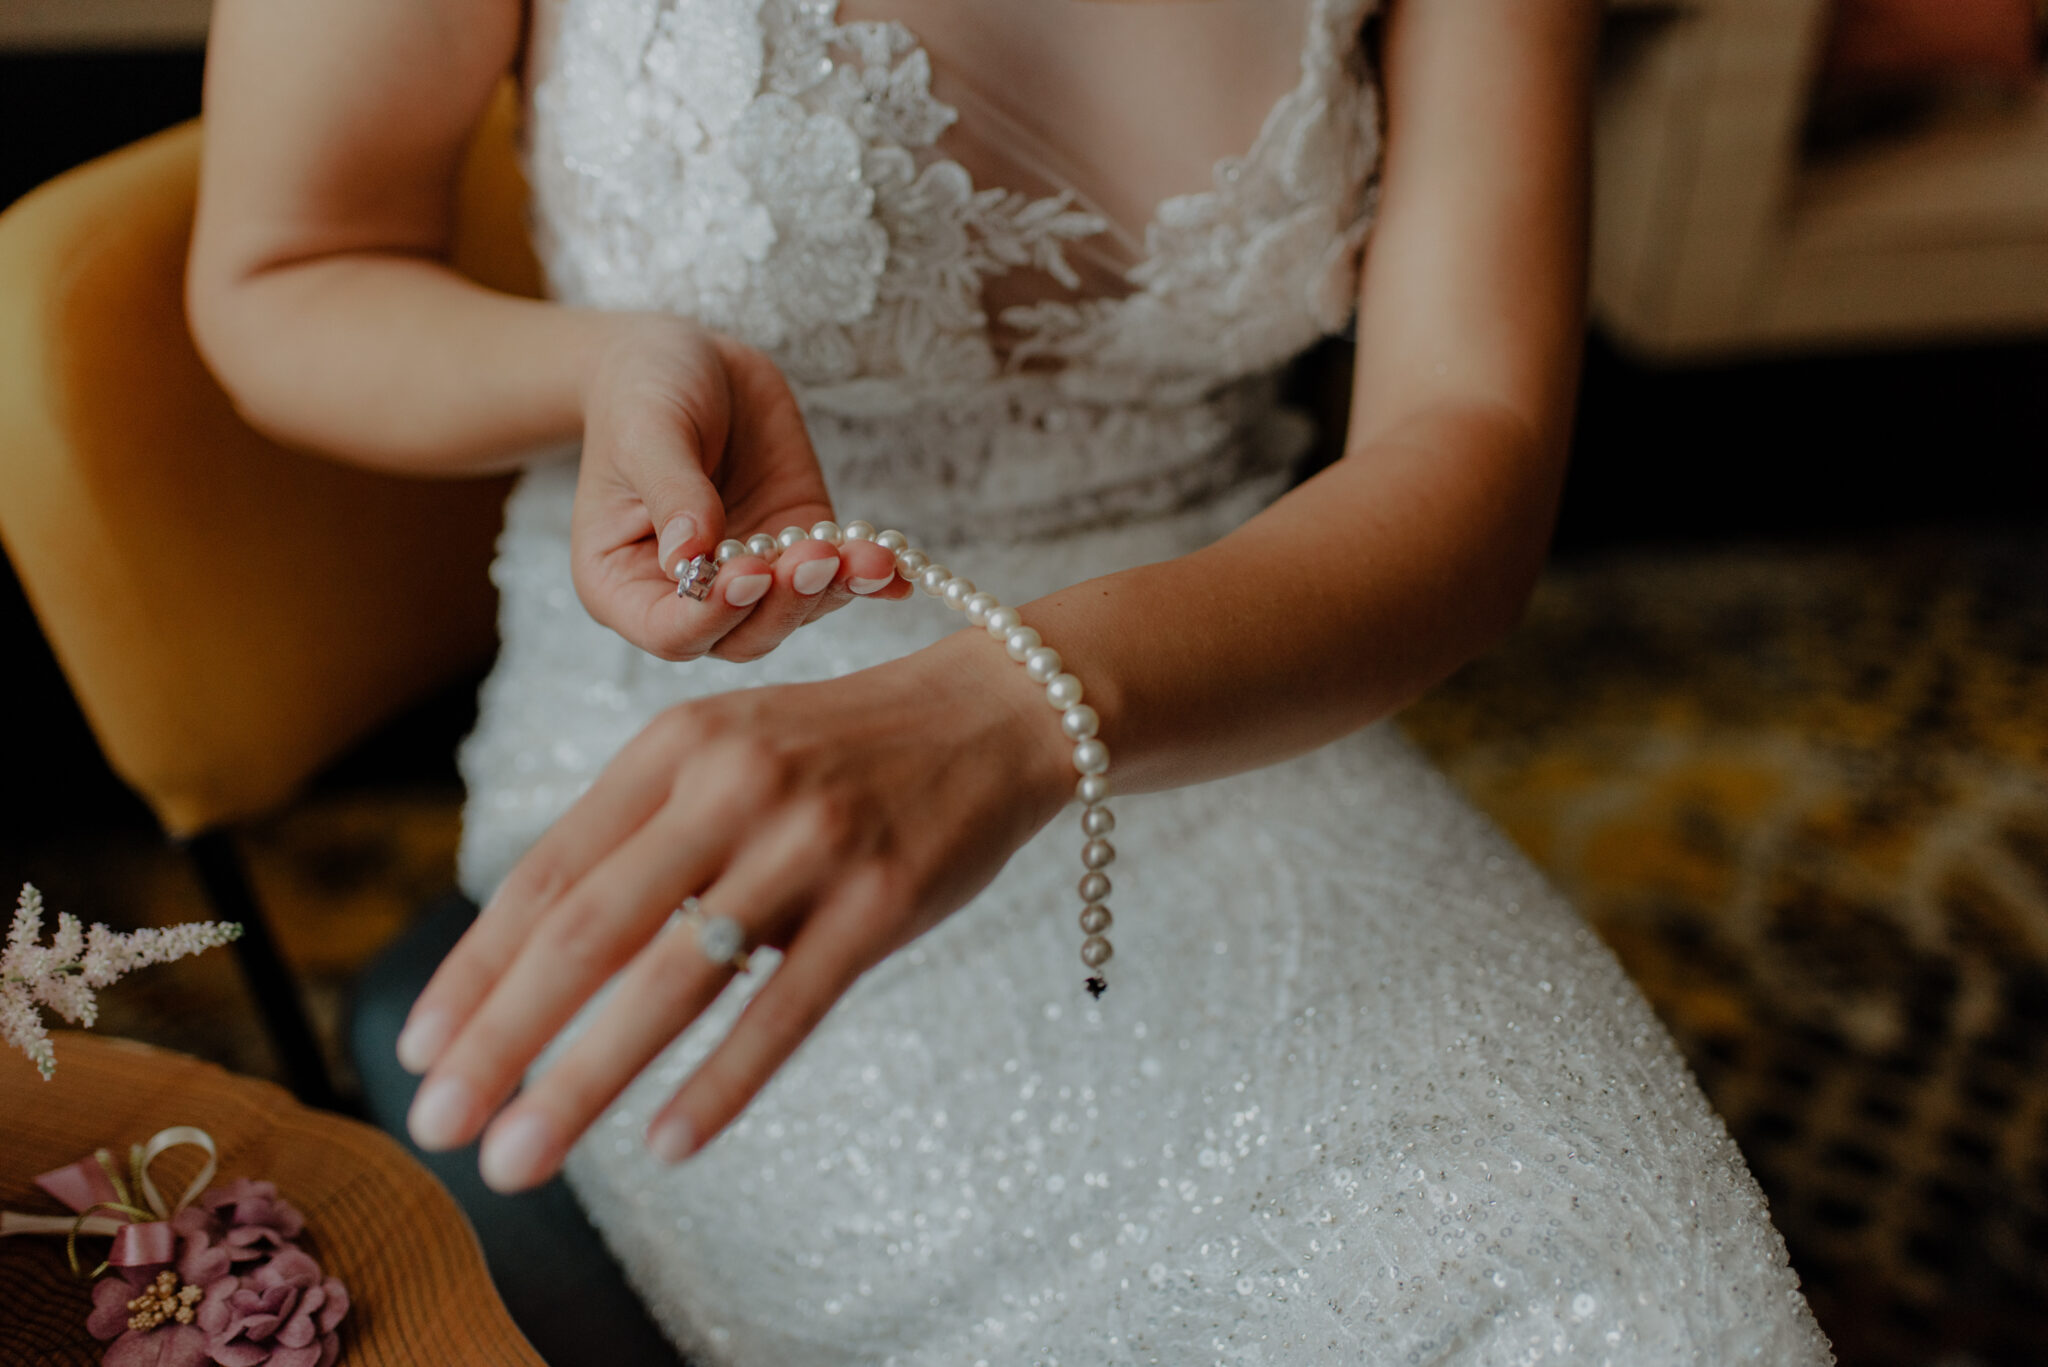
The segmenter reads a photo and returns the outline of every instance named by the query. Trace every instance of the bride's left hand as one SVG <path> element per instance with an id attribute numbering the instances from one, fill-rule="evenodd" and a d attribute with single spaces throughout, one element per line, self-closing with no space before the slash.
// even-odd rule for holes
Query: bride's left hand
<path id="1" fill-rule="evenodd" d="M 522 1190 L 551 1176 L 576 1138 L 724 988 L 734 969 L 710 961 L 671 911 L 694 893 L 708 915 L 734 918 L 752 946 L 775 945 L 785 956 L 725 1037 L 652 1122 L 647 1142 L 670 1162 L 692 1153 L 731 1121 L 862 972 L 966 902 L 1071 795 L 1068 748 L 1036 691 L 979 632 L 962 632 L 908 658 L 828 682 L 732 692 L 669 708 L 640 733 L 516 866 L 416 1002 L 397 1046 L 404 1065 L 428 1073 L 408 1117 L 413 1137 L 428 1150 L 461 1146 L 488 1128 L 480 1160 L 485 1180 L 497 1190 Z M 534 1059 L 585 1002 L 617 973 L 616 992 L 560 1058 L 506 1106 Z"/>

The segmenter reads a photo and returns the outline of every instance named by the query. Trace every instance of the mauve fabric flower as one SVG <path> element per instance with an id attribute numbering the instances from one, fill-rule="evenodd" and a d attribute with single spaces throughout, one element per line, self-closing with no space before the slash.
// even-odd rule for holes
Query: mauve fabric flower
<path id="1" fill-rule="evenodd" d="M 105 1277 L 95 1283 L 92 1294 L 94 1306 L 86 1327 L 97 1340 L 113 1340 L 103 1357 L 103 1367 L 209 1367 L 208 1336 L 196 1325 L 167 1324 L 151 1330 L 130 1330 L 127 1304 L 136 1290 L 120 1277 Z"/>
<path id="2" fill-rule="evenodd" d="M 290 1247 L 305 1228 L 302 1214 L 278 1196 L 274 1183 L 238 1179 L 223 1186 L 210 1189 L 194 1204 L 179 1212 L 170 1222 L 176 1237 L 173 1265 L 183 1283 L 206 1287 L 238 1266 L 262 1259 Z M 148 1286 L 160 1269 L 157 1265 L 114 1269 L 137 1291 Z"/>
<path id="3" fill-rule="evenodd" d="M 176 1236 L 175 1255 L 171 1266 L 178 1274 L 181 1284 L 191 1284 L 203 1287 L 232 1271 L 228 1249 L 221 1244 L 222 1223 L 209 1213 L 194 1206 L 180 1212 L 169 1222 Z M 154 1269 L 123 1269 L 123 1275 L 140 1272 L 139 1286 L 153 1279 Z"/>
<path id="4" fill-rule="evenodd" d="M 207 1191 L 197 1203 L 216 1218 L 221 1226 L 219 1240 L 227 1249 L 230 1260 L 239 1263 L 256 1258 L 276 1249 L 290 1246 L 304 1229 L 303 1215 L 278 1195 L 275 1183 L 242 1178 Z"/>
<path id="5" fill-rule="evenodd" d="M 153 1279 L 158 1269 L 125 1269 L 96 1283 L 88 1331 L 110 1343 L 102 1367 L 332 1367 L 340 1353 L 338 1326 L 351 1305 L 345 1288 L 294 1242 L 304 1229 L 304 1217 L 278 1194 L 274 1183 L 239 1179 L 208 1191 L 170 1222 L 177 1237 L 175 1267 L 181 1285 L 196 1285 L 205 1291 L 192 1325 L 166 1324 L 150 1330 L 129 1330 L 127 1302 Z"/>
<path id="6" fill-rule="evenodd" d="M 127 1330 L 127 1323 L 130 1313 L 126 1307 L 127 1301 L 133 1298 L 134 1289 L 120 1277 L 107 1277 L 95 1282 L 92 1292 L 94 1307 L 87 1321 L 87 1329 L 94 1337 L 103 1341 L 114 1339 Z"/>
<path id="7" fill-rule="evenodd" d="M 206 1336 L 194 1326 L 173 1324 L 146 1331 L 129 1330 L 110 1345 L 102 1360 L 102 1367 L 210 1367 Z"/>
<path id="8" fill-rule="evenodd" d="M 207 1354 L 218 1367 L 330 1367 L 339 1354 L 338 1325 L 350 1306 L 346 1291 L 337 1279 L 324 1277 L 316 1261 L 296 1247 L 285 1247 L 249 1271 L 221 1278 L 209 1285 L 196 1319 L 205 1332 Z"/>

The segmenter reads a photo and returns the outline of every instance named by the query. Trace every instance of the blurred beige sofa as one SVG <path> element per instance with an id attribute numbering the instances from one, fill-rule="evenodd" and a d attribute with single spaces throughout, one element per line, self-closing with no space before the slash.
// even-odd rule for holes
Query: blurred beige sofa
<path id="1" fill-rule="evenodd" d="M 2048 331 L 2048 79 L 2009 99 L 1959 101 L 1905 134 L 1876 137 L 1818 160 L 1802 155 L 1802 131 L 1827 25 L 1828 0 L 1617 0 L 1598 95 L 1593 293 L 1596 313 L 1613 335 L 1652 356 L 1681 357 Z"/>

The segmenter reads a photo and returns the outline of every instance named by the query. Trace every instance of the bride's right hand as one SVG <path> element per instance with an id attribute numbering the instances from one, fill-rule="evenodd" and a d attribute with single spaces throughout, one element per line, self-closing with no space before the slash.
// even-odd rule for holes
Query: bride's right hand
<path id="1" fill-rule="evenodd" d="M 713 552 L 722 539 L 815 524 L 833 517 L 825 483 L 791 391 L 775 365 L 762 353 L 674 317 L 621 315 L 612 341 L 599 352 L 583 385 L 584 439 L 572 526 L 572 574 L 580 599 L 593 618 L 650 653 L 675 661 L 711 655 L 734 661 L 762 657 L 797 627 L 858 597 L 901 598 L 911 586 L 895 576 L 893 554 L 872 542 L 805 542 L 770 561 L 749 553 L 725 563 L 704 603 L 677 595 L 675 571 L 692 557 Z"/>

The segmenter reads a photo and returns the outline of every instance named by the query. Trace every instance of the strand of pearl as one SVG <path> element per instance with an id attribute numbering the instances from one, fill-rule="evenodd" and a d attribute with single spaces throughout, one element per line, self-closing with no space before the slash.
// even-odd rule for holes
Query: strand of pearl
<path id="1" fill-rule="evenodd" d="M 1098 999 L 1107 985 L 1102 971 L 1114 952 L 1106 934 L 1114 920 L 1107 901 L 1112 885 L 1106 870 L 1117 854 L 1108 837 L 1116 825 L 1110 808 L 1109 751 L 1097 734 L 1100 716 L 1084 700 L 1081 680 L 1066 669 L 1060 653 L 1043 642 L 1037 630 L 1023 624 L 1020 613 L 936 562 L 896 530 L 878 531 L 864 520 L 841 525 L 823 520 L 807 530 L 792 525 L 773 537 L 765 533 L 721 542 L 712 558 L 701 557 L 681 568 L 679 594 L 707 588 L 717 569 L 741 554 L 754 554 L 772 560 L 782 551 L 812 539 L 835 545 L 869 539 L 895 553 L 897 573 L 1001 642 L 1010 658 L 1021 665 L 1030 681 L 1043 687 L 1046 703 L 1059 712 L 1063 734 L 1074 743 L 1072 761 L 1078 774 L 1077 797 L 1083 805 L 1081 861 L 1085 870 L 1076 888 L 1083 904 L 1078 923 L 1084 936 L 1079 955 L 1090 972 L 1083 985 Z"/>

